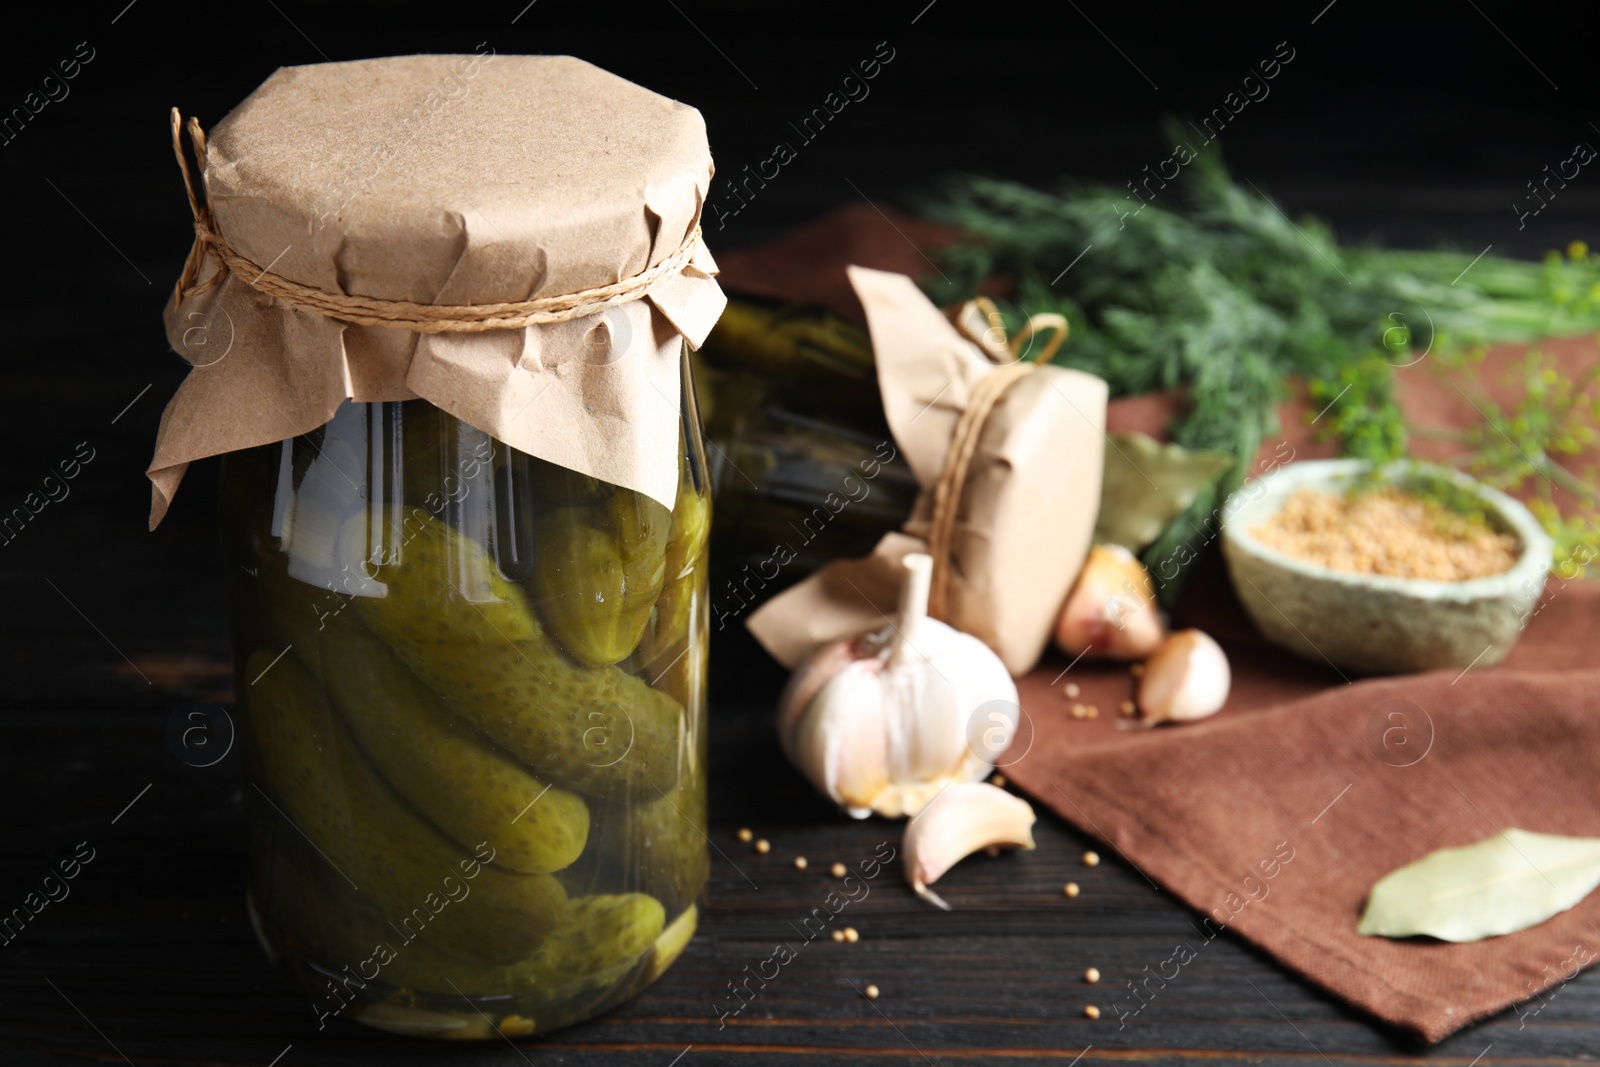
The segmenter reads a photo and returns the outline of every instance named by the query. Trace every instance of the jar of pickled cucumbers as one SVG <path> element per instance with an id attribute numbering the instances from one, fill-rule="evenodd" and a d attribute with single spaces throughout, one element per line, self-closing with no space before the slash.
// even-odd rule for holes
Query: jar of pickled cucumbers
<path id="1" fill-rule="evenodd" d="M 705 720 L 710 492 L 688 357 L 723 307 L 697 224 L 712 170 L 699 113 L 573 59 L 486 54 L 364 61 L 280 70 L 207 136 L 193 123 L 179 150 L 198 238 L 167 314 L 168 338 L 193 367 L 166 411 L 150 473 L 158 522 L 191 459 L 217 454 L 234 644 L 251 919 L 266 950 L 305 988 L 320 1027 L 339 1017 L 414 1036 L 476 1038 L 539 1034 L 603 1012 L 655 980 L 689 944 L 707 877 Z"/>

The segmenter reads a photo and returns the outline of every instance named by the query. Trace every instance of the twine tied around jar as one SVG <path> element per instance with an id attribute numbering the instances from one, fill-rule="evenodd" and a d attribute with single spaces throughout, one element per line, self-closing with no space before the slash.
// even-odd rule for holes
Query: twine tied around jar
<path id="1" fill-rule="evenodd" d="M 978 382 L 958 420 L 934 489 L 928 551 L 933 561 L 929 600 L 929 615 L 940 620 L 948 619 L 946 613 L 955 525 L 970 466 L 990 414 L 1012 384 L 1051 361 L 1068 336 L 1069 322 L 1064 316 L 1054 313 L 1040 313 L 1030 316 L 1023 328 L 1003 344 L 1013 361 L 998 365 Z M 1003 320 L 993 302 L 982 296 L 973 301 L 988 327 L 983 337 L 970 337 L 992 359 L 999 347 L 992 338 L 1005 336 Z M 1044 330 L 1055 331 L 1032 363 L 1021 360 L 1021 347 Z"/>
<path id="2" fill-rule="evenodd" d="M 229 273 L 263 293 L 294 306 L 308 308 L 334 320 L 356 325 L 394 327 L 427 334 L 515 329 L 582 318 L 646 296 L 658 284 L 680 273 L 694 256 L 702 233 L 698 226 L 687 235 L 681 247 L 658 264 L 617 282 L 572 293 L 521 301 L 464 305 L 438 305 L 343 294 L 304 285 L 274 274 L 234 250 L 221 235 L 208 203 L 203 203 L 182 145 L 182 133 L 186 128 L 202 175 L 208 159 L 206 137 L 197 119 L 190 117 L 186 127 L 178 108 L 171 109 L 172 142 L 194 219 L 195 238 L 176 286 L 177 302 L 216 287 Z M 221 267 L 202 282 L 198 278 L 208 252 L 216 257 Z"/>

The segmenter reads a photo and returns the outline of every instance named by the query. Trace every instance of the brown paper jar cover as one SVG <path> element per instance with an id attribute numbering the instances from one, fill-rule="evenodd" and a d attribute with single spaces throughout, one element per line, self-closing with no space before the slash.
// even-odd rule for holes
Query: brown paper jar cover
<path id="1" fill-rule="evenodd" d="M 700 113 L 572 57 L 477 54 L 399 57 L 280 68 L 214 128 L 210 137 L 202 184 L 217 230 L 235 252 L 281 278 L 336 294 L 449 305 L 516 302 L 577 292 L 629 279 L 692 245 L 686 265 L 638 299 L 571 321 L 479 332 L 421 333 L 395 326 L 352 325 L 266 295 L 232 271 L 207 288 L 222 263 L 211 251 L 202 263 L 198 293 L 175 293 L 165 315 L 169 343 L 193 366 L 164 413 L 149 474 L 153 484 L 152 527 L 162 518 L 191 460 L 293 437 L 323 425 L 342 403 L 423 399 L 521 451 L 673 504 L 677 483 L 681 343 L 698 346 L 725 304 L 698 227 L 713 168 Z"/>
<path id="2" fill-rule="evenodd" d="M 1108 389 L 1103 379 L 1078 371 L 1043 365 L 1011 382 L 983 424 L 960 496 L 950 548 L 948 596 L 943 621 L 984 641 L 1016 676 L 1029 672 L 1043 653 L 1063 603 L 1088 551 L 1099 502 Z M 887 534 L 867 559 L 833 562 L 761 607 L 746 625 L 770 653 L 792 668 L 823 644 L 882 627 L 895 610 L 902 559 L 909 552 L 928 551 L 933 489 L 943 472 L 953 433 L 978 384 L 998 366 L 952 325 L 907 276 L 851 266 L 848 276 L 867 316 L 888 425 L 923 491 L 903 531 Z"/>

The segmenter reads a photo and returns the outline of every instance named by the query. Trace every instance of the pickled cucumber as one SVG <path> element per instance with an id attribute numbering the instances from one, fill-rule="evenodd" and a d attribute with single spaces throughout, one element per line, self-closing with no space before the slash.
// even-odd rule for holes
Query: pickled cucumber
<path id="1" fill-rule="evenodd" d="M 255 835 L 251 843 L 251 907 L 257 922 L 265 922 L 267 943 L 271 951 L 286 953 L 290 958 L 314 960 L 322 971 L 336 974 L 344 964 L 355 968 L 381 945 L 393 947 L 407 943 L 404 936 L 384 920 L 370 901 L 341 877 L 305 838 L 289 827 L 262 794 L 247 788 L 243 804 L 249 816 L 282 825 L 283 834 Z"/>
<path id="2" fill-rule="evenodd" d="M 316 641 L 304 642 L 301 636 L 316 632 L 324 599 L 334 600 L 327 592 L 288 576 L 287 557 L 271 533 L 272 512 L 249 497 L 273 488 L 283 459 L 291 455 L 288 444 L 274 444 L 223 455 L 220 488 L 224 541 L 228 551 L 228 579 L 234 641 L 243 659 L 249 651 L 271 647 L 281 651 L 288 645 L 303 646 L 295 653 L 314 673 L 318 672 Z"/>
<path id="3" fill-rule="evenodd" d="M 618 488 L 599 505 L 553 508 L 538 524 L 535 535 L 537 550 L 532 582 L 540 614 L 562 645 L 578 660 L 591 667 L 605 667 L 624 660 L 638 644 L 667 577 L 666 556 L 674 517 L 666 508 L 642 494 Z"/>
<path id="4" fill-rule="evenodd" d="M 673 914 L 692 905 L 709 877 L 709 853 L 706 847 L 707 794 L 705 773 L 684 774 L 677 789 L 652 801 L 640 797 L 625 819 L 625 846 L 637 865 L 639 890 L 660 898 Z"/>
<path id="5" fill-rule="evenodd" d="M 693 610 L 695 589 L 704 589 L 704 566 L 698 566 L 705 549 L 710 529 L 710 500 L 704 489 L 695 486 L 686 463 L 679 487 L 670 537 L 665 554 L 666 581 L 649 624 L 642 636 L 638 651 L 639 660 L 646 664 L 646 677 L 654 678 L 670 661 L 663 656 L 670 653 L 675 656 L 688 632 Z"/>
<path id="6" fill-rule="evenodd" d="M 282 554 L 268 554 L 258 566 L 253 596 L 259 615 L 257 622 L 238 629 L 237 636 L 243 647 L 269 649 L 274 653 L 287 650 L 320 682 L 324 677 L 322 639 L 331 632 L 364 629 L 351 605 L 353 592 L 363 581 L 358 577 L 351 581 L 340 580 L 344 588 L 319 588 L 288 575 Z"/>
<path id="7" fill-rule="evenodd" d="M 686 465 L 681 480 L 666 557 L 668 581 L 681 580 L 688 576 L 690 566 L 698 561 L 708 541 L 711 515 L 709 497 L 704 489 L 695 486 Z"/>
<path id="8" fill-rule="evenodd" d="M 637 895 L 598 896 L 572 902 L 562 915 L 561 930 L 527 959 L 492 967 L 476 967 L 442 954 L 424 941 L 411 939 L 372 910 L 310 847 L 295 841 L 272 848 L 263 863 L 253 863 L 256 892 L 252 894 L 252 915 L 264 920 L 264 935 L 270 947 L 286 953 L 307 987 L 315 992 L 318 1013 L 335 1014 L 348 1008 L 347 1016 L 395 1032 L 448 1038 L 493 1036 L 479 1010 L 463 1005 L 462 996 L 487 1002 L 482 1008 L 506 1020 L 524 1020 L 526 1025 L 511 1037 L 554 1028 L 585 1018 L 652 983 L 686 944 L 694 928 L 692 913 L 662 928 L 660 905 Z M 660 929 L 653 942 L 646 942 L 652 930 Z"/>
<path id="9" fill-rule="evenodd" d="M 696 912 L 693 906 L 668 925 L 659 903 L 638 894 L 599 895 L 571 901 L 562 914 L 560 930 L 527 959 L 492 967 L 472 967 L 410 937 L 385 920 L 297 835 L 293 840 L 262 842 L 268 847 L 252 849 L 252 914 L 264 919 L 266 943 L 275 951 L 287 953 L 310 988 L 317 990 L 319 1007 L 333 1010 L 349 998 L 360 1002 L 351 1016 L 399 1032 L 441 1037 L 486 1036 L 473 1031 L 484 1017 L 471 1009 L 454 1011 L 462 996 L 498 1001 L 486 1010 L 512 1019 L 533 1017 L 527 1032 L 547 1030 L 576 1021 L 636 992 L 657 979 L 686 946 L 695 929 Z M 375 1014 L 394 1024 L 377 1022 Z"/>
<path id="10" fill-rule="evenodd" d="M 451 991 L 453 987 L 468 996 L 534 995 L 551 1004 L 589 990 L 610 986 L 624 977 L 651 952 L 665 925 L 665 912 L 660 902 L 643 893 L 594 895 L 570 900 L 556 930 L 537 951 L 520 961 L 493 968 L 472 967 L 428 952 L 404 951 L 384 972 L 386 981 L 423 991 Z M 541 1029 L 549 1025 L 545 1019 L 538 1019 Z"/>
<path id="11" fill-rule="evenodd" d="M 571 896 L 575 898 L 616 886 L 660 898 L 671 916 L 694 904 L 709 877 L 709 853 L 706 847 L 707 800 L 706 775 L 696 768 L 704 756 L 701 746 L 687 746 L 683 757 L 685 772 L 676 788 L 664 793 L 646 790 L 593 810 L 594 827 L 586 850 L 576 863 L 557 874 Z"/>
<path id="12" fill-rule="evenodd" d="M 470 727 L 452 718 L 434 693 L 390 653 L 384 643 L 362 628 L 342 627 L 325 632 L 321 652 L 331 666 L 325 683 L 333 702 L 366 755 L 389 784 L 455 842 L 468 850 L 487 839 L 497 854 L 497 863 L 520 872 L 549 873 L 566 867 L 580 855 L 588 835 L 589 811 L 579 796 L 540 781 Z"/>
<path id="13" fill-rule="evenodd" d="M 468 497 L 485 494 L 492 478 L 492 467 L 496 457 L 505 451 L 489 435 L 445 413 L 426 401 L 412 400 L 399 405 L 401 500 L 406 504 L 423 507 L 434 514 L 461 510 L 460 506 Z"/>
<path id="14" fill-rule="evenodd" d="M 416 510 L 405 518 L 403 543 L 387 546 L 376 576 L 386 587 L 385 597 L 356 599 L 359 616 L 443 701 L 448 710 L 466 720 L 545 779 L 589 796 L 605 797 L 631 791 L 672 789 L 679 778 L 679 740 L 688 727 L 683 705 L 618 668 L 588 668 L 573 664 L 558 647 L 520 597 L 520 589 L 500 576 L 480 545 Z M 485 598 L 471 601 L 463 593 L 463 573 L 483 582 Z M 365 544 L 364 528 L 345 531 L 352 545 Z"/>
<path id="15" fill-rule="evenodd" d="M 704 657 L 689 654 L 692 647 L 703 648 L 709 640 L 709 614 L 704 575 L 700 573 L 686 589 L 687 614 L 682 625 L 697 634 L 693 647 L 688 633 L 643 663 L 642 674 L 655 688 L 668 694 L 686 707 L 695 707 L 705 698 L 707 665 Z"/>
<path id="16" fill-rule="evenodd" d="M 353 739 L 333 714 L 314 678 L 292 657 L 273 662 L 272 653 L 260 652 L 250 658 L 244 676 L 254 680 L 247 688 L 246 728 L 253 739 L 251 779 L 266 786 L 274 807 L 359 891 L 371 899 L 387 920 L 410 933 L 418 931 L 444 951 L 475 960 L 502 962 L 520 958 L 539 948 L 564 911 L 565 892 L 551 876 L 508 873 L 487 865 L 494 854 L 481 850 L 475 860 L 452 843 L 390 791 L 356 748 Z"/>
<path id="17" fill-rule="evenodd" d="M 445 427 L 451 417 L 427 401 L 409 401 L 398 405 L 400 417 L 402 472 L 402 499 L 405 504 L 427 507 L 436 512 L 440 510 L 440 502 L 444 499 L 442 481 L 447 469 L 447 452 L 452 449 L 453 439 Z"/>
<path id="18" fill-rule="evenodd" d="M 557 506 L 596 504 L 603 502 L 615 488 L 608 483 L 547 461 L 534 458 L 530 469 L 534 491 L 548 503 Z"/>
<path id="19" fill-rule="evenodd" d="M 522 959 L 493 966 L 473 965 L 443 954 L 424 941 L 413 941 L 384 920 L 322 864 L 321 871 L 304 865 L 317 861 L 314 852 L 292 847 L 279 850 L 263 871 L 274 896 L 268 916 L 277 928 L 318 932 L 313 944 L 298 946 L 328 972 L 337 973 L 342 964 L 382 963 L 376 980 L 389 986 L 447 995 L 535 997 L 542 1008 L 540 1023 L 551 1016 L 548 1009 L 573 996 L 613 984 L 649 955 L 654 964 L 670 931 L 674 956 L 686 939 L 681 921 L 667 927 L 661 903 L 643 894 L 605 894 L 572 899 L 562 908 L 557 930 L 537 950 Z"/>

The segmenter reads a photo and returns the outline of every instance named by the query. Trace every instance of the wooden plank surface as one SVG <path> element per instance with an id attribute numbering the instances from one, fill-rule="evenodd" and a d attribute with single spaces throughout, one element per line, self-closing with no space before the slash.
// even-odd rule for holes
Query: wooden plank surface
<path id="1" fill-rule="evenodd" d="M 752 663 L 748 646 L 719 645 L 726 660 L 713 713 L 712 807 L 713 875 L 699 937 L 667 975 L 641 997 L 605 1017 L 545 1038 L 472 1047 L 395 1038 L 337 1020 L 319 1032 L 312 1004 L 265 961 L 246 920 L 237 753 L 210 767 L 169 739 L 169 724 L 195 709 L 231 707 L 220 570 L 205 469 L 159 533 L 142 530 L 141 440 L 156 407 L 151 402 L 137 428 L 111 427 L 70 495 L 0 553 L 0 586 L 6 597 L 0 796 L 6 846 L 0 900 L 15 905 L 82 841 L 95 850 L 64 899 L 48 905 L 0 954 L 0 1060 L 19 1063 L 252 1064 L 380 1063 L 613 1064 L 730 1063 L 1009 1063 L 1270 1064 L 1546 1064 L 1586 1061 L 1600 1046 L 1600 984 L 1582 976 L 1526 1020 L 1510 1012 L 1424 1051 L 1384 1032 L 1226 936 L 1212 942 L 1134 1017 L 1126 984 L 1195 937 L 1191 914 L 1112 857 L 1087 869 L 1080 854 L 1091 843 L 1048 814 L 1040 818 L 1037 852 L 969 860 L 940 884 L 955 911 L 943 914 L 913 897 L 895 861 L 835 920 L 860 929 L 860 943 L 802 942 L 795 925 L 827 896 L 832 861 L 856 862 L 899 840 L 896 824 L 845 819 L 818 800 L 781 758 L 768 722 L 772 675 Z M 782 943 L 797 954 L 736 1016 L 730 987 Z M 734 836 L 743 825 L 772 840 L 773 852 L 760 856 Z M 11 495 L 28 480 L 8 473 L 0 486 Z M 856 993 L 870 982 L 883 991 L 875 1003 Z M 1061 894 L 1068 879 L 1083 886 L 1076 900 Z M 1093 987 L 1082 980 L 1091 965 L 1105 977 Z M 1102 1007 L 1099 1021 L 1082 1017 L 1087 1003 Z"/>

